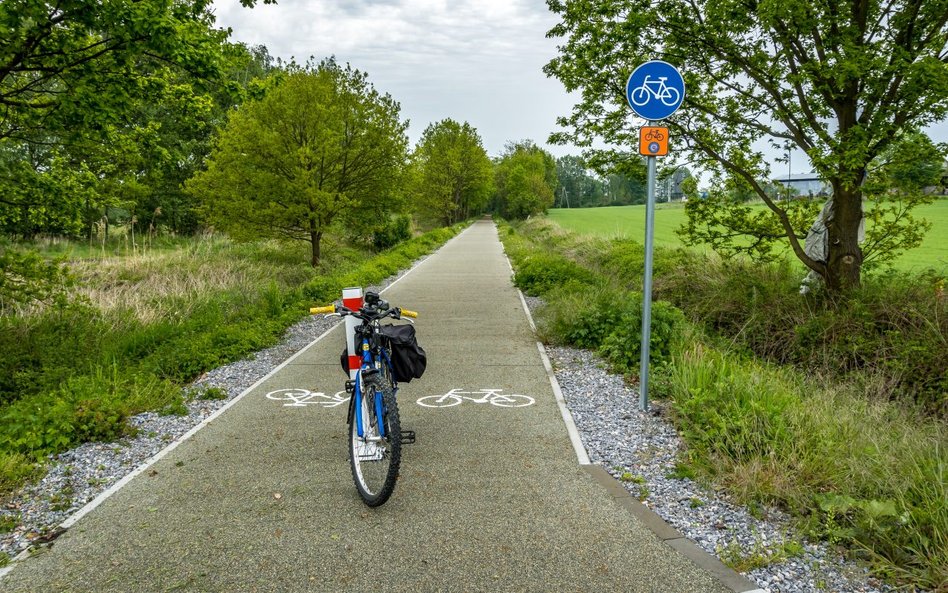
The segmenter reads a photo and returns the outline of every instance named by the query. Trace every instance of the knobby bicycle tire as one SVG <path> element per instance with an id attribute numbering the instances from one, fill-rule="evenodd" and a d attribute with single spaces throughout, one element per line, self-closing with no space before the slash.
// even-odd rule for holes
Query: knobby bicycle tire
<path id="1" fill-rule="evenodd" d="M 401 458 L 401 433 L 399 413 L 393 387 L 384 373 L 381 382 L 383 417 L 386 435 L 377 445 L 372 446 L 359 437 L 354 406 L 349 425 L 349 448 L 350 466 L 355 484 L 360 496 L 368 507 L 377 507 L 386 502 L 393 492 L 398 476 Z M 364 435 L 377 434 L 378 421 L 374 404 L 376 390 L 380 388 L 376 380 L 365 384 L 363 416 Z"/>

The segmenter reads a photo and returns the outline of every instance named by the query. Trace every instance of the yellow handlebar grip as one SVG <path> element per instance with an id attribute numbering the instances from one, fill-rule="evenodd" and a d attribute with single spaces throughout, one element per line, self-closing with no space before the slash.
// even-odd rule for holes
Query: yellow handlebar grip
<path id="1" fill-rule="evenodd" d="M 412 311 L 405 309 L 401 309 L 400 312 L 401 316 L 409 317 L 412 318 L 416 318 L 418 317 L 418 313 L 414 311 Z"/>
<path id="2" fill-rule="evenodd" d="M 335 305 L 331 303 L 331 305 L 320 307 L 311 308 L 310 311 L 311 314 L 328 314 L 335 313 Z"/>

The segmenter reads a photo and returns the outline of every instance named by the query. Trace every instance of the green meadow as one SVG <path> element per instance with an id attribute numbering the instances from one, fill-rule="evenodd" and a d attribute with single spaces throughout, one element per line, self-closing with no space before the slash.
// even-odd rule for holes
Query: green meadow
<path id="1" fill-rule="evenodd" d="M 645 205 L 573 209 L 553 209 L 549 211 L 549 218 L 565 229 L 579 233 L 609 238 L 629 238 L 643 241 L 645 232 Z M 916 218 L 928 220 L 932 225 L 921 246 L 904 254 L 893 262 L 893 267 L 905 271 L 932 268 L 943 270 L 948 269 L 948 199 L 938 199 L 934 203 L 918 207 L 915 211 Z M 684 203 L 658 204 L 655 216 L 655 245 L 670 247 L 678 247 L 684 245 L 675 231 L 685 223 Z"/>

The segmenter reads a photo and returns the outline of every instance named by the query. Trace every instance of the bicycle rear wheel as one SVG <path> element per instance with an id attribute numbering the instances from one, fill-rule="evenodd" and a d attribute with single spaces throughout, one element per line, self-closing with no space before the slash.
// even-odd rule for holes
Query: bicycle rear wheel
<path id="1" fill-rule="evenodd" d="M 354 417 L 350 419 L 350 464 L 354 481 L 358 491 L 365 504 L 371 507 L 376 507 L 386 502 L 391 495 L 398 477 L 401 455 L 401 432 L 399 414 L 393 390 L 389 384 L 381 387 L 377 381 L 366 382 L 361 411 L 364 435 L 359 438 L 357 423 Z M 376 401 L 380 393 L 382 414 L 380 420 L 377 410 Z M 384 435 L 381 434 L 380 423 L 384 430 Z"/>

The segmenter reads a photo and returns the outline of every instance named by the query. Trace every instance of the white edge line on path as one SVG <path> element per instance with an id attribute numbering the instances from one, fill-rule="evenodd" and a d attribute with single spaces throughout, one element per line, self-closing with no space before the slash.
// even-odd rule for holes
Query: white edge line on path
<path id="1" fill-rule="evenodd" d="M 340 325 L 336 323 L 300 350 L 272 370 L 196 426 L 151 457 L 147 459 L 139 466 L 78 510 L 59 525 L 60 529 L 68 529 L 118 491 L 133 479 L 164 457 L 203 428 L 208 425 L 243 398 L 308 350 Z M 470 230 L 474 223 L 450 239 L 412 267 L 380 292 L 387 290 L 427 261 L 447 245 L 457 239 Z M 0 569 L 0 579 L 13 570 L 18 562 L 28 558 L 31 553 L 31 548 L 27 548 L 14 557 L 9 565 Z"/>
<path id="2" fill-rule="evenodd" d="M 537 340 L 536 344 L 549 379 L 554 395 L 573 447 L 576 454 L 579 465 L 592 465 L 586 451 L 572 416 L 566 404 L 562 391 L 556 378 L 550 361 L 542 342 Z M 522 292 L 517 289 L 520 300 L 532 330 L 536 333 L 536 326 Z M 509 257 L 504 254 L 512 275 L 514 272 Z"/>
<path id="3" fill-rule="evenodd" d="M 592 465 L 586 451 L 570 411 L 567 406 L 562 392 L 543 344 L 538 340 L 536 344 L 546 371 L 571 442 L 575 451 L 579 465 Z M 522 293 L 518 288 L 518 293 L 531 326 L 535 329 L 533 320 Z"/>

